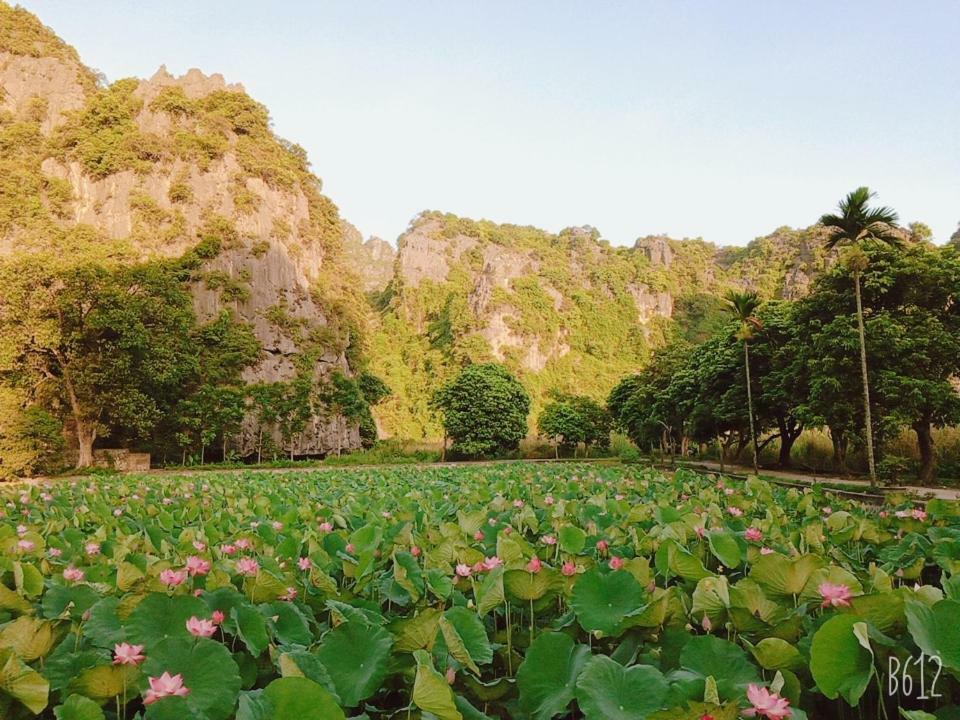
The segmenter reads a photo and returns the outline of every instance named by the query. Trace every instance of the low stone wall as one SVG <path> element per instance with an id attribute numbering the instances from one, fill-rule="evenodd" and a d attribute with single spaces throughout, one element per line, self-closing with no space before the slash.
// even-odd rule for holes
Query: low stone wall
<path id="1" fill-rule="evenodd" d="M 151 462 L 149 453 L 142 453 L 132 452 L 126 449 L 96 449 L 94 453 L 94 464 L 99 467 L 107 467 L 126 472 L 150 471 Z"/>

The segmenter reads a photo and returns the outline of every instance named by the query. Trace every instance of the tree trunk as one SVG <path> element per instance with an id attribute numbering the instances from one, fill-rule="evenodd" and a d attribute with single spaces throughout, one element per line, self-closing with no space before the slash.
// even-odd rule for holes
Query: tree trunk
<path id="1" fill-rule="evenodd" d="M 758 464 L 758 456 L 757 439 L 755 430 L 750 372 L 749 347 L 748 343 L 745 339 L 743 342 L 744 346 L 745 368 L 748 405 L 749 424 L 752 448 L 752 456 L 754 473 L 759 475 Z"/>
<path id="2" fill-rule="evenodd" d="M 717 438 L 718 453 L 719 455 L 720 469 L 721 473 L 725 472 L 725 448 L 721 438 L 718 433 Z"/>
<path id="3" fill-rule="evenodd" d="M 930 421 L 918 420 L 912 426 L 917 435 L 920 458 L 918 481 L 921 486 L 926 486 L 932 484 L 936 474 L 936 459 Z"/>
<path id="4" fill-rule="evenodd" d="M 854 272 L 854 277 L 861 364 L 864 404 L 866 439 L 866 443 L 869 473 L 871 485 L 876 485 L 876 476 L 869 389 L 867 360 L 865 344 L 865 330 L 864 326 L 859 272 Z"/>
<path id="5" fill-rule="evenodd" d="M 779 468 L 787 469 L 791 467 L 791 456 L 792 448 L 798 436 L 787 433 L 781 434 L 778 461 Z"/>
<path id="6" fill-rule="evenodd" d="M 93 447 L 96 437 L 96 429 L 78 419 L 77 424 L 78 452 L 77 468 L 91 467 L 94 463 L 93 452 Z"/>
<path id="7" fill-rule="evenodd" d="M 845 435 L 842 431 L 831 429 L 830 434 L 833 447 L 833 459 L 834 469 L 842 475 L 847 475 L 846 457 L 847 453 L 848 441 Z"/>

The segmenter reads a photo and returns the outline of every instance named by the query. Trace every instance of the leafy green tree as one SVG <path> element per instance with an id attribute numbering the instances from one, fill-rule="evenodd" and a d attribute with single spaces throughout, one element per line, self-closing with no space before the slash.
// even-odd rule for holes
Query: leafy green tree
<path id="1" fill-rule="evenodd" d="M 960 258 L 954 249 L 914 244 L 902 250 L 877 245 L 863 250 L 868 260 L 861 276 L 864 297 L 872 310 L 866 319 L 866 353 L 874 378 L 875 433 L 881 442 L 905 426 L 916 431 L 921 458 L 919 478 L 924 485 L 932 480 L 937 469 L 931 429 L 960 422 L 960 398 L 952 381 L 960 372 Z M 845 291 L 855 270 L 841 264 L 818 279 L 813 293 L 802 301 L 797 308 L 798 333 L 807 340 L 802 356 L 811 376 L 806 411 L 814 422 L 822 420 L 834 427 L 853 429 L 862 418 L 862 405 L 856 402 L 856 352 L 849 294 Z"/>
<path id="2" fill-rule="evenodd" d="M 103 262 L 85 262 L 72 266 L 42 262 L 41 258 L 20 256 L 0 265 L 0 279 L 5 291 L 0 302 L 0 374 L 6 384 L 21 387 L 35 379 L 34 387 L 64 406 L 79 448 L 77 467 L 92 465 L 93 446 L 98 436 L 120 426 L 134 437 L 147 438 L 164 413 L 171 397 L 177 396 L 185 381 L 195 370 L 195 356 L 190 350 L 190 332 L 194 318 L 191 300 L 178 269 L 162 261 L 115 267 Z"/>
<path id="3" fill-rule="evenodd" d="M 799 334 L 794 302 L 772 301 L 764 304 L 757 313 L 762 330 L 755 335 L 751 357 L 752 367 L 757 370 L 759 392 L 755 400 L 755 407 L 762 424 L 776 426 L 775 438 L 779 440 L 779 467 L 788 469 L 791 465 L 791 450 L 806 426 L 800 409 L 808 394 L 809 378 L 802 351 L 798 346 L 807 340 Z"/>
<path id="4" fill-rule="evenodd" d="M 21 406 L 22 395 L 7 389 L 0 389 L 0 477 L 21 477 L 54 470 L 61 464 L 65 446 L 62 421 L 39 405 Z"/>
<path id="5" fill-rule="evenodd" d="M 760 304 L 759 296 L 754 292 L 742 292 L 730 291 L 724 296 L 729 311 L 733 315 L 739 326 L 736 333 L 736 337 L 743 345 L 746 391 L 753 465 L 754 472 L 758 475 L 758 443 L 755 425 L 750 366 L 749 344 L 757 330 L 761 328 L 756 312 Z"/>
<path id="6" fill-rule="evenodd" d="M 469 365 L 452 381 L 440 389 L 433 398 L 433 402 L 442 415 L 446 434 L 453 439 L 452 450 L 467 456 L 488 456 L 516 449 L 527 432 L 527 418 L 530 408 L 530 397 L 516 378 L 503 365 L 491 364 Z"/>
<path id="7" fill-rule="evenodd" d="M 897 227 L 898 217 L 895 211 L 885 206 L 872 208 L 867 204 L 874 195 L 867 187 L 858 187 L 839 203 L 839 214 L 824 214 L 819 221 L 827 232 L 827 248 L 848 247 L 845 263 L 851 272 L 855 291 L 857 325 L 859 338 L 866 444 L 871 483 L 876 483 L 876 475 L 865 334 L 861 293 L 861 276 L 869 262 L 863 248 L 872 244 L 884 244 L 898 248 L 902 241 Z"/>
<path id="8" fill-rule="evenodd" d="M 589 449 L 593 445 L 608 447 L 611 424 L 609 415 L 604 407 L 595 401 L 585 396 L 561 396 L 546 405 L 538 418 L 537 424 L 540 433 L 554 441 L 557 447 L 557 456 L 561 446 L 567 450 L 572 449 L 575 456 L 577 446 L 582 443 Z"/>

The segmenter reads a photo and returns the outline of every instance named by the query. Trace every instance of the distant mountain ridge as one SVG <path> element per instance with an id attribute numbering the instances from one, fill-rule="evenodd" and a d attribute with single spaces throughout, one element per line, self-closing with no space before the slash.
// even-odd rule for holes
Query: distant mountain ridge
<path id="1" fill-rule="evenodd" d="M 555 235 L 532 227 L 469 220 L 448 214 L 427 211 L 418 216 L 399 239 L 389 276 L 385 272 L 387 250 L 381 245 L 357 267 L 376 268 L 376 282 L 368 275 L 367 287 L 377 308 L 377 328 L 373 334 L 372 366 L 395 392 L 377 411 L 383 431 L 406 437 L 435 437 L 440 429 L 425 400 L 464 363 L 492 360 L 504 363 L 519 375 L 534 397 L 534 415 L 550 392 L 584 392 L 601 399 L 622 375 L 640 368 L 654 349 L 675 335 L 700 340 L 722 322 L 721 295 L 729 288 L 753 289 L 766 298 L 796 299 L 806 293 L 814 277 L 829 263 L 818 230 L 782 228 L 743 247 L 719 247 L 699 239 L 679 240 L 660 235 L 639 238 L 632 248 L 612 246 L 591 226 L 568 228 Z M 349 250 L 361 259 L 367 249 L 356 237 Z"/>

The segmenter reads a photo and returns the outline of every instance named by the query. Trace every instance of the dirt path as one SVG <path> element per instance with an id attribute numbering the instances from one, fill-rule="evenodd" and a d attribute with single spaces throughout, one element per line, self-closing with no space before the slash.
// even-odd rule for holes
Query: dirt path
<path id="1" fill-rule="evenodd" d="M 801 473 L 793 471 L 786 471 L 762 469 L 760 475 L 796 483 L 811 485 L 819 483 L 835 483 L 869 490 L 870 486 L 869 481 L 860 479 L 842 477 L 833 475 Z M 934 497 L 949 500 L 955 500 L 960 499 L 960 489 L 941 488 L 897 485 L 896 489 L 922 497 Z M 728 463 L 724 466 L 726 471 L 738 474 L 752 474 L 752 469 L 745 466 L 732 465 Z M 721 464 L 711 461 L 692 463 L 719 472 Z"/>

